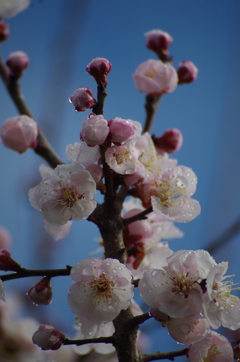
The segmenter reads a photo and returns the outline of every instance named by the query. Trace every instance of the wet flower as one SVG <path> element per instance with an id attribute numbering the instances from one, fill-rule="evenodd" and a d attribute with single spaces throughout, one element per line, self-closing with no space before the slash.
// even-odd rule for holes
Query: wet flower
<path id="1" fill-rule="evenodd" d="M 71 270 L 71 277 L 74 282 L 68 293 L 68 302 L 72 311 L 78 315 L 79 319 L 86 318 L 89 322 L 98 323 L 103 323 L 111 321 L 116 318 L 122 309 L 127 309 L 130 304 L 133 294 L 133 286 L 131 282 L 132 277 L 130 271 L 116 259 L 111 259 L 109 258 L 102 260 L 98 258 L 88 258 L 76 264 Z"/>

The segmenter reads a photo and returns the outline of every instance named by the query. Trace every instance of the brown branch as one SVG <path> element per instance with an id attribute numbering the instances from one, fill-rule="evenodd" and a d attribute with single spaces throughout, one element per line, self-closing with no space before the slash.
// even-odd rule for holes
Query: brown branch
<path id="1" fill-rule="evenodd" d="M 153 317 L 151 315 L 148 311 L 147 313 L 144 313 L 140 315 L 133 317 L 133 318 L 130 323 L 132 327 L 135 326 L 137 326 L 143 323 L 149 319 Z"/>
<path id="2" fill-rule="evenodd" d="M 153 211 L 152 207 L 150 207 L 137 214 L 131 217 L 124 219 L 123 220 L 124 225 L 125 227 L 131 223 L 139 220 L 144 220 L 148 218 L 145 216 Z"/>
<path id="3" fill-rule="evenodd" d="M 239 232 L 240 232 L 240 220 L 238 219 L 235 223 L 226 230 L 220 237 L 209 243 L 210 244 L 208 248 L 206 249 L 209 253 L 213 253 L 214 252 L 221 247 L 228 241 L 236 234 Z"/>
<path id="4" fill-rule="evenodd" d="M 187 354 L 188 348 L 183 349 L 178 351 L 169 352 L 165 352 L 161 353 L 162 352 L 158 352 L 151 354 L 146 354 L 142 355 L 142 362 L 147 362 L 151 361 L 160 360 L 166 359 L 174 361 L 174 358 L 179 356 L 183 356 Z"/>
<path id="5" fill-rule="evenodd" d="M 146 118 L 145 125 L 143 131 L 143 133 L 148 132 L 150 133 L 154 120 L 155 115 L 158 108 L 163 94 L 160 94 L 156 96 L 147 95 L 146 98 L 145 111 L 146 109 Z"/>
<path id="6" fill-rule="evenodd" d="M 12 100 L 16 107 L 20 115 L 26 115 L 34 119 L 34 118 L 24 99 L 21 89 L 20 85 L 17 79 L 9 73 L 3 61 L 2 57 L 0 55 L 0 75 Z M 63 164 L 63 163 L 52 148 L 43 133 L 39 127 L 39 131 L 37 141 L 37 146 L 34 150 L 35 153 L 39 155 L 47 161 L 52 168 L 54 168 L 58 165 Z"/>
<path id="7" fill-rule="evenodd" d="M 41 276 L 46 276 L 49 278 L 60 276 L 65 276 L 70 275 L 71 269 L 70 265 L 65 268 L 67 269 L 56 269 L 48 270 L 50 269 L 37 270 L 33 270 L 22 268 L 19 272 L 6 275 L 0 275 L 0 279 L 4 282 L 5 281 L 22 278 L 28 277 Z"/>
<path id="8" fill-rule="evenodd" d="M 102 84 L 98 84 L 97 91 L 98 89 L 97 98 L 97 102 L 94 106 L 92 110 L 93 110 L 93 114 L 94 113 L 97 115 L 103 115 L 104 111 L 104 103 L 105 99 L 108 94 L 104 85 Z"/>
<path id="9" fill-rule="evenodd" d="M 71 340 L 66 338 L 63 343 L 65 345 L 73 345 L 73 344 L 78 346 L 86 344 L 99 343 L 110 343 L 114 345 L 114 337 L 112 336 L 108 337 L 105 337 L 93 338 L 82 340 Z"/>
<path id="10" fill-rule="evenodd" d="M 136 279 L 132 280 L 132 282 L 133 286 L 134 284 L 134 287 L 138 287 L 138 286 L 140 279 Z"/>

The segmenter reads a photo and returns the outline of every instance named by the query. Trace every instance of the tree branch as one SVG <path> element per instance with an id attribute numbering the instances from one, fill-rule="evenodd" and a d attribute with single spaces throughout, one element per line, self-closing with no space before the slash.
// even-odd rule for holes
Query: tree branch
<path id="1" fill-rule="evenodd" d="M 24 99 L 21 89 L 20 85 L 14 76 L 10 75 L 5 65 L 1 56 L 0 57 L 0 75 L 12 100 L 16 107 L 20 115 L 26 115 L 34 119 L 34 118 Z M 52 168 L 54 168 L 58 165 L 63 164 L 63 163 L 52 148 L 41 130 L 38 128 L 37 146 L 34 150 L 35 153 L 39 155 L 47 161 Z"/>
<path id="2" fill-rule="evenodd" d="M 155 115 L 158 108 L 163 94 L 160 94 L 156 96 L 147 95 L 146 98 L 145 111 L 146 109 L 146 118 L 145 125 L 143 131 L 143 133 L 148 132 L 150 133 L 154 120 Z"/>
<path id="3" fill-rule="evenodd" d="M 145 216 L 153 211 L 152 207 L 150 207 L 137 214 L 131 217 L 124 219 L 123 218 L 124 227 L 128 226 L 130 223 L 140 220 L 144 220 L 148 218 Z"/>
<path id="4" fill-rule="evenodd" d="M 94 106 L 92 110 L 93 110 L 93 114 L 94 113 L 97 115 L 103 115 L 104 111 L 104 103 L 105 99 L 108 94 L 104 85 L 102 84 L 98 84 L 97 91 L 98 89 L 97 98 L 97 102 Z"/>
<path id="5" fill-rule="evenodd" d="M 4 282 L 5 281 L 22 278 L 28 277 L 39 276 L 45 276 L 50 278 L 60 276 L 65 276 L 70 275 L 71 269 L 71 267 L 67 265 L 66 269 L 52 269 L 34 270 L 22 268 L 19 272 L 6 275 L 0 275 L 0 279 Z"/>
<path id="6" fill-rule="evenodd" d="M 238 219 L 235 223 L 226 230 L 220 237 L 209 243 L 209 247 L 206 250 L 210 253 L 212 253 L 221 247 L 228 241 L 236 234 L 239 232 L 240 232 L 240 219 Z"/>
<path id="7" fill-rule="evenodd" d="M 166 359 L 174 361 L 174 358 L 179 356 L 183 356 L 187 354 L 188 348 L 183 349 L 178 351 L 169 352 L 165 352 L 161 353 L 162 352 L 158 352 L 151 354 L 146 354 L 142 355 L 142 362 L 147 362 L 151 361 L 160 360 Z"/>
<path id="8" fill-rule="evenodd" d="M 86 344 L 99 343 L 109 343 L 114 344 L 114 340 L 115 341 L 113 336 L 109 336 L 111 337 L 105 337 L 93 338 L 81 340 L 71 340 L 66 338 L 63 343 L 65 345 L 73 345 L 73 344 L 78 346 Z"/>
<path id="9" fill-rule="evenodd" d="M 132 327 L 133 326 L 138 326 L 138 325 L 143 323 L 149 319 L 153 317 L 151 315 L 148 311 L 147 313 L 144 313 L 140 315 L 133 317 L 133 318 L 130 323 Z"/>

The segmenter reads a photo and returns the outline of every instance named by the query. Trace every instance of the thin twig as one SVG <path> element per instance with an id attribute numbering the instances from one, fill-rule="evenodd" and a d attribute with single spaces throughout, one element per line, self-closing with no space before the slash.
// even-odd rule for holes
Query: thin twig
<path id="1" fill-rule="evenodd" d="M 123 220 L 124 225 L 125 227 L 131 223 L 136 221 L 141 220 L 147 219 L 146 215 L 152 212 L 153 211 L 152 207 L 150 207 L 137 214 L 131 217 L 124 219 Z"/>
<path id="2" fill-rule="evenodd" d="M 133 317 L 133 318 L 130 323 L 132 327 L 133 326 L 137 326 L 143 323 L 149 319 L 153 317 L 151 315 L 148 311 L 147 313 L 144 313 L 140 315 Z"/>
<path id="3" fill-rule="evenodd" d="M 70 275 L 71 269 L 70 265 L 69 267 L 68 265 L 66 269 L 48 269 L 38 270 L 22 269 L 19 272 L 6 275 L 0 275 L 0 279 L 4 282 L 5 281 L 22 278 L 38 276 L 46 276 L 50 278 L 60 276 L 65 276 Z"/>
<path id="4" fill-rule="evenodd" d="M 80 346 L 80 345 L 96 343 L 109 343 L 113 344 L 114 342 L 114 337 L 112 336 L 108 337 L 105 337 L 93 338 L 82 340 L 71 340 L 66 338 L 63 343 L 65 345 L 75 345 Z"/>
<path id="5" fill-rule="evenodd" d="M 154 120 L 155 115 L 158 108 L 163 94 L 160 94 L 156 96 L 147 95 L 146 98 L 145 111 L 146 109 L 146 118 L 145 125 L 143 131 L 143 133 L 148 132 L 150 133 Z"/>
<path id="6" fill-rule="evenodd" d="M 209 248 L 208 246 L 207 250 L 210 254 L 214 252 L 221 247 L 228 241 L 236 234 L 239 232 L 240 232 L 240 220 L 238 219 L 235 223 L 226 230 L 221 236 L 217 238 L 213 241 L 209 243 Z"/>
<path id="7" fill-rule="evenodd" d="M 94 113 L 97 115 L 103 115 L 104 111 L 104 103 L 105 99 L 108 94 L 106 90 L 106 87 L 102 84 L 98 84 L 97 91 L 98 89 L 97 98 L 97 102 L 94 106 L 92 110 L 93 110 L 93 114 Z"/>
<path id="8" fill-rule="evenodd" d="M 1 56 L 0 57 L 0 76 L 2 79 L 10 96 L 14 103 L 20 115 L 26 115 L 34 119 L 34 118 L 24 99 L 21 89 L 20 85 L 14 76 L 8 73 L 8 71 L 5 65 Z M 63 164 L 63 163 L 52 148 L 43 133 L 38 126 L 38 131 L 37 146 L 34 150 L 35 153 L 39 155 L 47 161 L 52 168 L 54 168 L 58 165 Z"/>
<path id="9" fill-rule="evenodd" d="M 183 356 L 187 354 L 188 348 L 183 349 L 178 351 L 168 352 L 158 352 L 151 354 L 146 354 L 142 355 L 142 361 L 145 362 L 153 361 L 157 360 L 161 360 L 166 359 L 174 361 L 174 358 L 179 356 Z"/>

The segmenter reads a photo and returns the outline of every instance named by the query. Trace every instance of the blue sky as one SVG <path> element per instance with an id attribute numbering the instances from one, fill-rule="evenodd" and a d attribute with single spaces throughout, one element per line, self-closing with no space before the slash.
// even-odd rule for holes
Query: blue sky
<path id="1" fill-rule="evenodd" d="M 177 68 L 179 61 L 192 60 L 199 69 L 199 78 L 194 84 L 180 86 L 174 93 L 164 96 L 152 132 L 159 136 L 168 128 L 178 128 L 183 132 L 184 142 L 182 148 L 176 155 L 180 165 L 191 167 L 198 177 L 198 187 L 195 196 L 201 203 L 202 213 L 196 220 L 184 225 L 178 225 L 186 234 L 182 240 L 170 241 L 172 250 L 205 248 L 210 241 L 219 236 L 240 216 L 240 166 L 239 162 L 240 148 L 239 136 L 240 132 L 239 71 L 240 60 L 239 27 L 240 4 L 238 0 L 211 2 L 204 0 L 149 0 L 110 1 L 88 0 L 34 0 L 28 10 L 9 20 L 11 34 L 9 42 L 2 43 L 0 51 L 5 60 L 11 51 L 22 50 L 29 54 L 30 64 L 20 82 L 27 102 L 40 126 L 61 157 L 66 162 L 65 150 L 66 144 L 77 142 L 82 122 L 87 117 L 87 113 L 75 113 L 68 99 L 78 86 L 90 87 L 96 95 L 95 81 L 84 71 L 87 65 L 94 57 L 106 57 L 114 67 L 109 77 L 108 96 L 105 103 L 105 118 L 110 119 L 118 116 L 144 122 L 144 96 L 135 89 L 131 76 L 140 63 L 156 56 L 145 47 L 144 32 L 158 28 L 170 33 L 174 40 L 169 51 L 174 57 L 173 65 Z M 38 167 L 43 161 L 30 150 L 21 155 L 6 149 L 0 143 L 0 170 L 1 174 L 0 203 L 1 213 L 0 224 L 8 228 L 13 236 L 12 255 L 26 267 L 62 267 L 67 264 L 72 265 L 87 256 L 99 246 L 93 239 L 99 237 L 98 229 L 87 221 L 75 222 L 67 239 L 57 242 L 52 242 L 44 231 L 41 215 L 29 206 L 27 190 L 39 182 Z M 40 318 L 44 319 L 47 314 L 53 323 L 61 312 L 63 325 L 73 323 L 73 315 L 66 304 L 66 291 L 71 282 L 60 278 L 53 282 L 55 299 L 50 307 L 40 309 Z M 239 236 L 235 236 L 231 241 L 215 254 L 216 261 L 230 261 L 230 274 L 234 273 L 240 278 L 238 270 Z M 0 82 L 0 123 L 18 113 Z M 172 345 L 164 342 L 163 348 L 157 339 L 166 336 L 166 331 L 159 330 L 151 350 L 161 349 L 170 350 Z M 22 291 L 32 286 L 32 280 L 17 281 Z"/>

